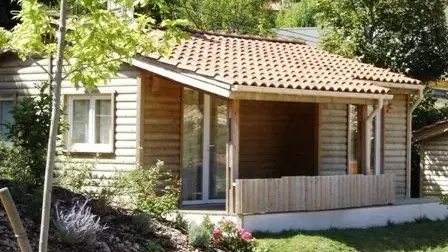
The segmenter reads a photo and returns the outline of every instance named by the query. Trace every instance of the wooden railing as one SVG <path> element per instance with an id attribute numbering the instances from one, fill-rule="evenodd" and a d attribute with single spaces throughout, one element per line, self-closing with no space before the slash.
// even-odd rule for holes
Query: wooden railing
<path id="1" fill-rule="evenodd" d="M 395 185 L 394 176 L 390 174 L 382 175 L 352 175 L 330 176 L 314 176 L 284 177 L 277 179 L 240 179 L 236 180 L 235 193 L 235 212 L 238 214 L 247 214 L 302 211 L 312 211 L 349 208 L 393 204 L 395 197 Z"/>

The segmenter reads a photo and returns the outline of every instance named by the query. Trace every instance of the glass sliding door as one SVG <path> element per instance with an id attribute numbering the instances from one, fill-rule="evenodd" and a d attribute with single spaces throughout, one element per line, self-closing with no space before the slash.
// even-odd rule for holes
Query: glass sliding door
<path id="1" fill-rule="evenodd" d="M 183 201 L 191 201 L 202 200 L 202 196 L 203 192 L 202 187 L 203 157 L 203 144 L 204 106 L 203 97 L 196 91 L 188 89 L 184 89 L 183 94 L 183 149 L 182 157 L 183 167 L 182 192 L 182 197 Z"/>
<path id="2" fill-rule="evenodd" d="M 210 128 L 210 144 L 209 148 L 210 156 L 210 176 L 209 195 L 210 199 L 225 199 L 226 189 L 226 145 L 228 138 L 228 124 L 227 120 L 228 116 L 228 108 L 226 100 L 215 97 L 211 97 L 211 105 Z"/>
<path id="3" fill-rule="evenodd" d="M 182 155 L 183 167 L 182 190 L 182 197 L 184 204 L 211 203 L 224 202 L 226 191 L 226 144 L 228 139 L 227 106 L 227 100 L 203 94 L 191 89 L 184 88 L 183 95 L 183 138 Z"/>

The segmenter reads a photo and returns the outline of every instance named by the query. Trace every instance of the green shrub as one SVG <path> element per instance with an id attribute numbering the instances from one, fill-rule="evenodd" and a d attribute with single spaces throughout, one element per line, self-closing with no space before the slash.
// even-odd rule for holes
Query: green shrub
<path id="1" fill-rule="evenodd" d="M 93 173 L 97 162 L 74 162 L 67 156 L 62 166 L 59 170 L 57 177 L 56 183 L 60 186 L 69 190 L 75 193 L 81 194 L 82 193 L 90 195 L 90 190 L 87 190 L 88 187 L 94 187 L 99 186 L 99 182 L 95 180 Z"/>
<path id="2" fill-rule="evenodd" d="M 222 247 L 230 251 L 249 252 L 257 251 L 256 242 L 251 233 L 244 230 L 236 227 L 236 225 L 233 221 L 229 219 L 223 218 L 214 228 L 212 232 L 212 241 L 215 246 Z"/>
<path id="3" fill-rule="evenodd" d="M 162 246 L 158 243 L 151 241 L 149 241 L 149 242 L 145 244 L 145 248 L 147 252 L 161 252 L 165 251 Z"/>
<path id="4" fill-rule="evenodd" d="M 179 230 L 184 233 L 188 231 L 189 224 L 188 220 L 184 217 L 184 215 L 178 212 L 177 211 L 173 224 L 174 228 Z"/>
<path id="5" fill-rule="evenodd" d="M 443 194 L 439 197 L 441 202 L 441 203 L 447 206 L 448 206 L 448 194 Z"/>
<path id="6" fill-rule="evenodd" d="M 93 199 L 93 208 L 96 213 L 102 215 L 102 216 L 110 214 L 112 210 L 111 206 L 116 196 L 120 194 L 120 187 L 116 186 L 114 181 L 110 182 L 105 176 L 95 176 L 93 172 L 97 164 L 97 160 L 89 162 L 88 161 L 82 162 L 74 162 L 67 156 L 57 175 L 56 182 L 58 185 L 75 193 L 82 194 L 91 199 Z"/>
<path id="7" fill-rule="evenodd" d="M 15 189 L 17 189 L 23 193 L 29 192 L 38 187 L 42 184 L 41 177 L 36 178 L 32 172 L 36 168 L 33 164 L 32 156 L 29 150 L 24 149 L 20 146 L 6 147 L 0 140 L 0 174 L 3 179 L 9 179 L 14 181 L 15 185 Z"/>
<path id="8" fill-rule="evenodd" d="M 213 230 L 214 226 L 214 225 L 211 220 L 209 216 L 207 215 L 206 215 L 203 220 L 202 222 L 202 226 L 203 226 L 208 230 L 211 232 Z"/>
<path id="9" fill-rule="evenodd" d="M 155 166 L 146 169 L 138 168 L 128 172 L 116 172 L 115 180 L 107 182 L 105 177 L 96 177 L 93 173 L 96 162 L 84 163 L 81 162 L 75 163 L 68 159 L 60 170 L 58 177 L 58 181 L 59 185 L 76 193 L 81 193 L 94 200 L 93 202 L 95 212 L 105 215 L 111 210 L 110 206 L 116 200 L 120 198 L 124 198 L 124 202 L 119 206 L 123 208 L 130 206 L 148 214 L 155 218 L 166 217 L 166 215 L 172 213 L 177 210 L 179 195 L 179 187 L 177 182 L 170 173 L 163 172 L 163 162 L 159 161 Z"/>
<path id="10" fill-rule="evenodd" d="M 203 225 L 191 224 L 188 229 L 188 244 L 196 248 L 206 248 L 210 246 L 210 244 L 212 237 L 210 230 L 208 229 Z"/>
<path id="11" fill-rule="evenodd" d="M 132 216 L 131 222 L 136 231 L 143 235 L 149 235 L 154 233 L 155 232 L 155 228 L 152 221 L 150 216 L 149 215 L 144 213 L 140 213 Z"/>
<path id="12" fill-rule="evenodd" d="M 49 129 L 51 118 L 52 98 L 50 90 L 50 86 L 48 82 L 43 82 L 35 86 L 39 91 L 37 96 L 28 95 L 16 103 L 12 110 L 13 124 L 7 125 L 8 131 L 8 141 L 13 142 L 13 147 L 6 147 L 2 145 L 0 148 L 0 173 L 7 178 L 30 186 L 34 188 L 42 186 L 45 169 Z M 59 130 L 60 135 L 67 129 L 67 123 L 61 119 Z"/>
<path id="13" fill-rule="evenodd" d="M 178 181 L 168 172 L 163 172 L 163 162 L 158 160 L 157 164 L 149 168 L 138 168 L 128 172 L 124 172 L 119 175 L 114 186 L 121 189 L 120 190 L 127 198 L 128 196 L 131 205 L 136 207 L 140 211 L 145 212 L 156 218 L 163 218 L 177 210 L 180 190 L 179 189 Z"/>

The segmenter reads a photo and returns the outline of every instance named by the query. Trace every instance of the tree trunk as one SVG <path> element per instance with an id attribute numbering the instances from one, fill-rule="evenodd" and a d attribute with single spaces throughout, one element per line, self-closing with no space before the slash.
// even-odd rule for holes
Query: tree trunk
<path id="1" fill-rule="evenodd" d="M 51 200 L 53 181 L 53 170 L 55 161 L 56 149 L 56 143 L 59 125 L 61 92 L 61 88 L 63 65 L 66 27 L 67 5 L 67 0 L 60 0 L 60 14 L 57 46 L 56 67 L 54 79 L 53 96 L 50 131 L 49 132 L 49 137 L 47 155 L 45 176 L 43 198 L 40 236 L 39 245 L 39 252 L 47 252 L 51 207 Z"/>

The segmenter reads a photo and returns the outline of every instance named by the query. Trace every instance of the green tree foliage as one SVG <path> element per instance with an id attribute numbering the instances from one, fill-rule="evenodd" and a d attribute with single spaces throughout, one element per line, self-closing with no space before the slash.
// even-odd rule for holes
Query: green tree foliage
<path id="1" fill-rule="evenodd" d="M 274 26 L 275 16 L 273 12 L 268 7 L 269 1 L 265 0 L 172 0 L 167 2 L 167 11 L 176 18 L 185 19 L 190 20 L 191 28 L 196 29 L 210 31 L 218 31 L 242 34 L 257 34 L 261 35 L 270 34 L 269 30 Z"/>
<path id="2" fill-rule="evenodd" d="M 154 29 L 155 20 L 146 15 L 117 15 L 106 9 L 107 0 L 60 0 L 59 15 L 49 15 L 47 7 L 36 0 L 18 0 L 21 10 L 17 17 L 20 22 L 9 31 L 0 27 L 0 49 L 6 50 L 16 53 L 22 60 L 46 57 L 50 54 L 56 54 L 56 60 L 54 77 L 50 72 L 49 76 L 54 82 L 54 97 L 48 143 L 44 185 L 44 195 L 39 251 L 43 252 L 47 251 L 49 223 L 50 217 L 52 181 L 55 160 L 57 129 L 60 112 L 60 99 L 62 80 L 69 80 L 76 87 L 83 87 L 88 91 L 92 91 L 96 86 L 108 83 L 110 79 L 118 74 L 119 67 L 125 62 L 130 63 L 136 54 L 157 52 L 161 54 L 168 54 L 171 43 L 179 41 L 182 35 L 176 27 L 184 22 L 176 20 L 165 20 L 158 25 L 165 30 Z M 114 0 L 115 4 L 127 9 L 148 4 L 152 0 Z M 47 68 L 42 67 L 43 70 L 48 72 Z"/>
<path id="3" fill-rule="evenodd" d="M 63 78 L 71 80 L 73 86 L 83 86 L 90 90 L 95 86 L 107 83 L 109 79 L 116 75 L 119 67 L 124 61 L 130 61 L 135 54 L 142 52 L 158 52 L 164 54 L 169 53 L 169 45 L 183 37 L 177 26 L 185 23 L 180 20 L 165 20 L 160 25 L 165 31 L 154 29 L 155 20 L 146 15 L 137 15 L 133 20 L 132 25 L 129 25 L 131 21 L 129 16 L 117 16 L 105 9 L 106 1 L 76 0 L 69 0 L 69 16 L 67 20 L 67 31 L 65 41 L 64 60 L 67 67 Z M 57 23 L 57 16 L 47 15 L 50 8 L 36 0 L 20 0 L 21 12 L 17 17 L 20 22 L 10 31 L 0 28 L 0 47 L 17 53 L 23 60 L 47 55 L 56 52 L 56 43 L 55 38 L 57 26 L 51 24 Z M 125 5 L 130 8 L 133 1 L 122 0 L 117 2 Z M 146 4 L 150 0 L 140 0 L 133 3 L 138 6 Z"/>
<path id="4" fill-rule="evenodd" d="M 18 4 L 17 0 L 3 0 L 5 1 L 0 1 L 0 27 L 2 27 L 9 30 L 10 29 L 14 27 L 18 22 L 18 20 L 13 18 L 14 16 L 12 12 L 15 11 L 20 11 L 21 9 L 20 5 Z M 39 0 L 39 2 L 46 5 L 47 6 L 56 6 L 58 2 L 58 0 Z"/>
<path id="5" fill-rule="evenodd" d="M 379 67 L 389 68 L 394 71 L 403 73 L 422 80 L 430 80 L 438 77 L 447 70 L 448 49 L 446 20 L 444 12 L 446 0 L 384 0 L 380 1 L 364 0 L 355 1 L 349 0 L 318 0 L 318 22 L 326 31 L 323 38 L 322 43 L 324 49 L 350 57 L 358 57 L 362 62 L 371 63 Z"/>
<path id="6" fill-rule="evenodd" d="M 304 0 L 292 4 L 286 8 L 281 10 L 278 14 L 276 20 L 276 27 L 312 27 L 316 26 L 316 21 L 315 16 L 317 12 L 317 0 Z"/>

